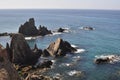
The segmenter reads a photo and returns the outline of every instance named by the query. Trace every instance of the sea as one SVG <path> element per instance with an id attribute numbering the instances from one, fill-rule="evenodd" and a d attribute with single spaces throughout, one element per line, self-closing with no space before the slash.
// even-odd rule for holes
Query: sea
<path id="1" fill-rule="evenodd" d="M 120 80 L 120 59 L 113 63 L 97 64 L 96 65 L 94 61 L 97 55 L 98 56 L 108 56 L 115 55 L 119 56 L 120 54 L 120 10 L 88 10 L 80 9 L 82 10 L 76 9 L 1 9 L 0 12 L 0 33 L 7 32 L 12 33 L 10 32 L 17 33 L 19 28 L 21 24 L 23 24 L 31 18 L 35 18 L 35 24 L 37 28 L 41 25 L 45 26 L 49 29 L 53 31 L 61 27 L 69 29 L 69 32 L 58 34 L 53 35 L 49 35 L 42 37 L 38 37 L 34 39 L 28 40 L 27 41 L 31 48 L 33 48 L 35 43 L 36 45 L 37 43 L 38 48 L 43 49 L 47 48 L 50 43 L 55 41 L 57 38 L 61 38 L 66 41 L 70 42 L 73 46 L 79 48 L 78 52 L 72 55 L 66 55 L 65 57 L 55 58 L 53 59 L 54 63 L 54 64 L 51 69 L 50 68 L 47 72 L 43 73 L 44 75 L 53 76 L 57 76 L 62 78 L 62 80 Z M 5 37 L 0 37 L 0 44 L 1 44 L 5 47 L 7 42 L 10 43 L 11 38 L 3 36 Z M 95 28 L 93 29 L 96 29 L 91 31 L 87 30 L 83 30 L 80 28 L 88 26 Z M 74 73 L 78 72 L 80 74 L 79 75 Z"/>

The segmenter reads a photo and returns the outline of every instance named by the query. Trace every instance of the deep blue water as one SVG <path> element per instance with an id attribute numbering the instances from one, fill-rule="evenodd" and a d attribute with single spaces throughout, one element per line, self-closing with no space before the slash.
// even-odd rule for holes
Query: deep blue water
<path id="1" fill-rule="evenodd" d="M 40 25 L 44 25 L 48 27 L 48 29 L 54 30 L 60 27 L 65 27 L 70 29 L 71 31 L 70 33 L 66 33 L 58 35 L 50 36 L 40 37 L 35 40 L 32 40 L 28 41 L 29 45 L 33 48 L 34 44 L 37 43 L 38 47 L 42 49 L 46 48 L 50 43 L 54 41 L 59 37 L 70 42 L 70 43 L 75 45 L 81 48 L 87 50 L 83 53 L 76 54 L 68 57 L 67 57 L 56 59 L 56 62 L 53 69 L 50 70 L 46 73 L 44 74 L 53 76 L 57 73 L 61 73 L 63 75 L 63 79 L 66 80 L 120 80 L 120 64 L 119 62 L 114 64 L 109 64 L 95 65 L 93 61 L 96 55 L 115 54 L 120 55 L 120 11 L 114 10 L 0 10 L 0 32 L 17 32 L 20 25 L 22 24 L 30 18 L 33 17 L 35 20 L 37 28 Z M 80 77 L 71 77 L 66 73 L 73 70 L 79 70 L 84 72 L 84 76 Z M 73 62 L 74 64 L 73 57 L 80 56 L 81 60 L 75 63 L 75 66 L 68 67 L 60 64 L 66 63 L 70 63 Z M 95 30 L 93 31 L 88 31 L 80 30 L 80 27 L 84 27 L 86 26 L 90 26 L 95 28 Z M 5 46 L 6 42 L 10 41 L 8 37 L 0 37 L 0 43 Z"/>

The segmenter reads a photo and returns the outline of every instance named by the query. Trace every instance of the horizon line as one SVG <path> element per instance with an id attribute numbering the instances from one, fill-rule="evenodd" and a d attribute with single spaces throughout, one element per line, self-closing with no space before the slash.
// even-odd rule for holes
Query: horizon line
<path id="1" fill-rule="evenodd" d="M 44 10 L 120 10 L 120 9 L 87 9 L 77 8 L 79 9 L 75 8 L 0 8 L 0 10 L 39 10 L 37 9 L 41 10 L 39 9 Z"/>

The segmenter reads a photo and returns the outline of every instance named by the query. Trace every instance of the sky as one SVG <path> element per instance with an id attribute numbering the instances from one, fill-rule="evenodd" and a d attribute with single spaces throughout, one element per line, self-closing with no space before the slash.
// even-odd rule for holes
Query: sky
<path id="1" fill-rule="evenodd" d="M 120 10 L 120 0 L 0 0 L 0 9 L 107 9 L 116 10 Z"/>

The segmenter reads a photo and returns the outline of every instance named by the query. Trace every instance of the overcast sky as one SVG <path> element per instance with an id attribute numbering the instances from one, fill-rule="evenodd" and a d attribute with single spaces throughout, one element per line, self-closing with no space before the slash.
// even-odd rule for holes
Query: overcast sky
<path id="1" fill-rule="evenodd" d="M 10 8 L 15 9 L 19 9 L 17 8 L 22 9 L 26 9 L 30 8 L 31 9 L 35 8 L 40 9 L 119 9 L 120 11 L 120 0 L 0 0 L 0 9 L 12 9 Z"/>

